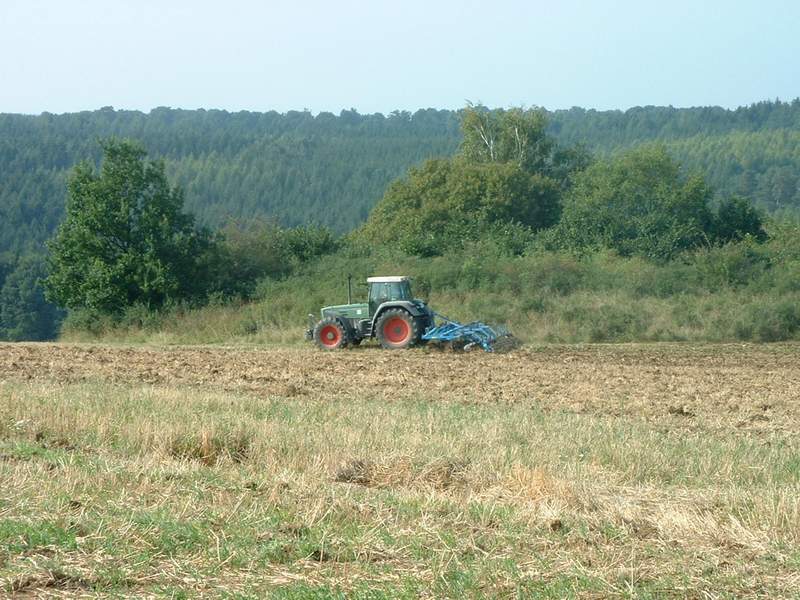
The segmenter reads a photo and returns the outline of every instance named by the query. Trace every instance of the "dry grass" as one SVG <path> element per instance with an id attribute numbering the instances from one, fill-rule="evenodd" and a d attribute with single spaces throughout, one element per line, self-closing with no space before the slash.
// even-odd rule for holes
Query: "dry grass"
<path id="1" fill-rule="evenodd" d="M 505 356 L 359 352 L 330 355 L 298 350 L 152 349 L 0 345 L 0 590 L 21 596 L 118 596 L 341 597 L 530 597 L 791 597 L 800 589 L 800 443 L 797 432 L 800 356 L 797 347 L 605 347 L 530 349 Z"/>

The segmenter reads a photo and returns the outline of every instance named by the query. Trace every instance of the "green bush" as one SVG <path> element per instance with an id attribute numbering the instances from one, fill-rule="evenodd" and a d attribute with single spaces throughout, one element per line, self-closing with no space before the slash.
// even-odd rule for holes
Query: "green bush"
<path id="1" fill-rule="evenodd" d="M 608 289 L 619 289 L 628 291 L 636 298 L 654 297 L 659 298 L 669 298 L 679 295 L 697 293 L 703 289 L 698 284 L 698 277 L 697 270 L 691 265 L 679 260 L 658 264 L 636 257 L 626 260 L 614 260 L 608 262 L 607 269 L 612 273 L 606 276 L 606 272 L 598 268 L 590 270 L 595 277 L 604 277 Z"/>
<path id="2" fill-rule="evenodd" d="M 764 219 L 760 211 L 744 198 L 734 196 L 721 201 L 716 209 L 709 232 L 711 239 L 717 243 L 726 243 L 750 237 L 760 242 L 767 240 L 767 235 L 764 229 Z"/>
<path id="3" fill-rule="evenodd" d="M 791 299 L 785 299 L 768 301 L 749 306 L 744 315 L 744 319 L 737 322 L 735 328 L 736 335 L 739 339 L 763 342 L 774 342 L 794 339 L 800 331 L 800 297 Z"/>
<path id="4" fill-rule="evenodd" d="M 42 281 L 47 274 L 45 257 L 32 254 L 20 258 L 14 263 L 4 265 L 0 257 L 0 340 L 16 341 L 29 340 L 39 341 L 52 339 L 56 337 L 63 314 L 55 305 L 46 301 Z"/>
<path id="5" fill-rule="evenodd" d="M 588 305 L 577 306 L 567 309 L 564 313 L 565 319 L 583 333 L 582 337 L 587 341 L 594 342 L 615 342 L 641 340 L 647 327 L 648 317 L 633 305 L 623 306 L 615 304 L 602 304 L 598 306 Z"/>
<path id="6" fill-rule="evenodd" d="M 339 248 L 340 242 L 329 228 L 321 226 L 302 226 L 284 230 L 282 233 L 292 260 L 303 263 L 334 252 Z"/>
<path id="7" fill-rule="evenodd" d="M 572 255 L 559 253 L 541 253 L 528 256 L 522 265 L 522 271 L 518 275 L 525 293 L 541 293 L 559 296 L 567 295 L 584 286 L 586 278 L 587 268 L 586 264 Z"/>
<path id="8" fill-rule="evenodd" d="M 700 285 L 711 292 L 727 287 L 738 287 L 750 285 L 759 280 L 770 267 L 770 259 L 768 253 L 749 239 L 739 242 L 734 242 L 718 247 L 712 247 L 698 251 L 693 257 L 693 262 L 700 278 Z"/>

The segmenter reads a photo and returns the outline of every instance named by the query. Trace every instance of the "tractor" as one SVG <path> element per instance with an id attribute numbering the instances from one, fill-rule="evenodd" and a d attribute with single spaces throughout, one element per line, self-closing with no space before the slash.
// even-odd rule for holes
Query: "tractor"
<path id="1" fill-rule="evenodd" d="M 368 298 L 367 303 L 353 303 L 351 280 L 348 276 L 348 304 L 323 307 L 318 322 L 313 314 L 309 314 L 309 325 L 305 338 L 314 341 L 318 347 L 327 350 L 334 350 L 350 346 L 358 346 L 364 339 L 376 338 L 384 349 L 402 349 L 425 343 L 423 336 L 428 329 L 434 325 L 434 313 L 424 301 L 413 298 L 409 276 L 383 276 L 367 278 Z"/>

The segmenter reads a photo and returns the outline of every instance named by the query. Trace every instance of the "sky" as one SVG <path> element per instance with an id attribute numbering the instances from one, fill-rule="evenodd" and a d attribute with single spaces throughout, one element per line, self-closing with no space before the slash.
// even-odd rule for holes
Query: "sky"
<path id="1" fill-rule="evenodd" d="M 766 99 L 790 100 L 800 96 L 800 0 L 770 0 L 566 1 L 464 0 L 325 1 L 165 0 L 0 0 L 0 112 L 37 114 L 91 110 L 106 106 L 145 111 L 157 107 L 266 111 L 304 110 L 337 112 L 351 108 L 366 113 L 425 108 L 459 108 L 469 100 L 492 106 L 617 109 L 648 105 L 735 107 Z"/>

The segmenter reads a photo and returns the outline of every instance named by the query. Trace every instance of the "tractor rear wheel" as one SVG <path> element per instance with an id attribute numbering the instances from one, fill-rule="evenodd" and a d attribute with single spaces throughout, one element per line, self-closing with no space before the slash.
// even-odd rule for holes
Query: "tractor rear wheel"
<path id="1" fill-rule="evenodd" d="M 318 347 L 325 350 L 334 350 L 342 348 L 348 344 L 348 337 L 347 332 L 340 322 L 333 318 L 325 318 L 318 322 L 313 331 L 313 338 Z"/>
<path id="2" fill-rule="evenodd" d="M 421 334 L 418 321 L 411 316 L 408 312 L 402 309 L 387 309 L 380 317 L 376 325 L 376 336 L 384 349 L 404 349 L 418 342 L 420 338 Z"/>

